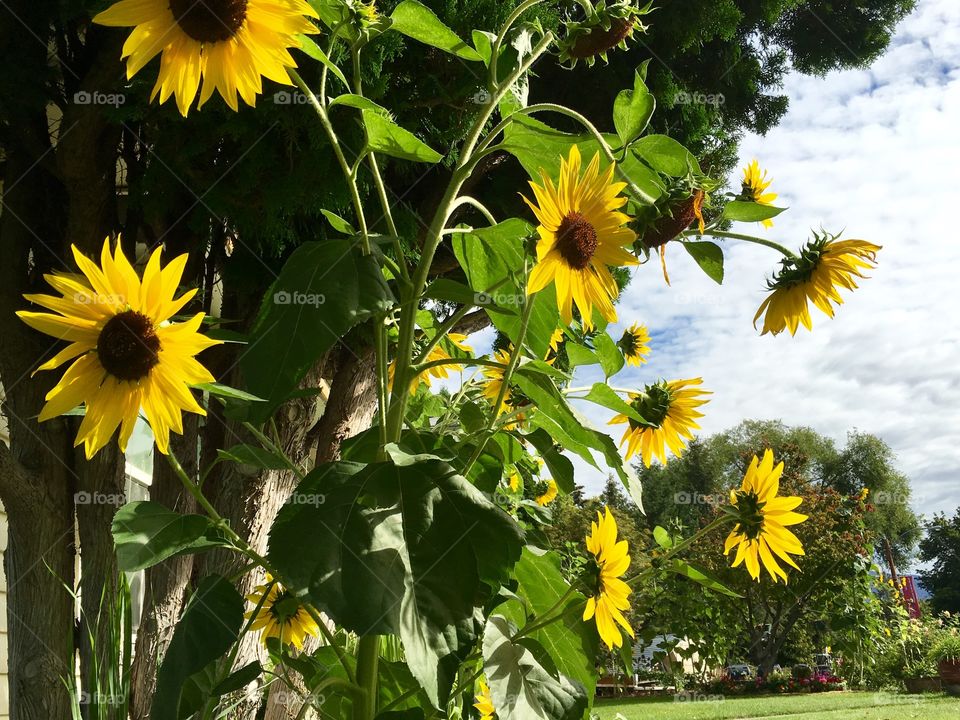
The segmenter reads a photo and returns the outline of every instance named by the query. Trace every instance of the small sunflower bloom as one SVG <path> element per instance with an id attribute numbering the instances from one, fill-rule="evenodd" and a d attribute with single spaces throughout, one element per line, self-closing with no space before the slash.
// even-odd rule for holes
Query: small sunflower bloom
<path id="1" fill-rule="evenodd" d="M 743 169 L 743 175 L 741 195 L 749 200 L 758 204 L 771 206 L 779 194 L 767 191 L 774 180 L 767 178 L 767 171 L 760 168 L 758 160 L 754 159 Z M 762 221 L 763 228 L 772 228 L 774 223 L 770 218 Z"/>
<path id="2" fill-rule="evenodd" d="M 216 89 L 232 110 L 238 111 L 237 93 L 247 105 L 253 106 L 262 90 L 262 77 L 287 85 L 292 85 L 286 70 L 297 66 L 288 49 L 299 46 L 298 34 L 314 34 L 318 30 L 307 18 L 318 18 L 316 11 L 305 0 L 121 0 L 94 17 L 93 22 L 105 26 L 134 28 L 124 44 L 121 58 L 126 59 L 127 79 L 131 78 L 157 55 L 161 55 L 159 74 L 151 95 L 151 101 L 158 96 L 163 104 L 174 94 L 180 113 L 186 117 L 199 89 L 201 108 Z"/>
<path id="3" fill-rule="evenodd" d="M 631 607 L 628 598 L 632 591 L 621 578 L 627 572 L 631 561 L 628 542 L 624 540 L 617 541 L 618 528 L 615 519 L 607 506 L 602 513 L 598 511 L 597 521 L 591 523 L 591 532 L 586 538 L 587 551 L 594 556 L 596 579 L 594 593 L 588 597 L 583 617 L 584 622 L 594 618 L 602 641 L 611 649 L 622 646 L 623 640 L 618 624 L 624 629 L 631 638 L 635 637 L 633 629 L 622 613 Z"/>
<path id="4" fill-rule="evenodd" d="M 516 493 L 522 488 L 522 480 L 518 471 L 514 469 L 508 477 L 507 482 L 509 488 L 511 492 Z"/>
<path id="5" fill-rule="evenodd" d="M 477 690 L 473 707 L 475 708 L 480 717 L 480 720 L 494 720 L 496 712 L 488 685 L 481 677 L 477 682 Z"/>
<path id="6" fill-rule="evenodd" d="M 777 558 L 795 569 L 800 570 L 790 555 L 804 555 L 802 544 L 788 527 L 804 522 L 808 516 L 792 511 L 802 503 L 801 497 L 777 497 L 779 483 L 784 467 L 783 461 L 774 466 L 774 452 L 767 448 L 762 460 L 755 456 L 747 470 L 740 488 L 731 490 L 730 496 L 731 508 L 729 512 L 737 518 L 737 523 L 726 539 L 724 550 L 726 556 L 736 547 L 736 553 L 732 566 L 745 565 L 752 579 L 759 580 L 761 563 L 775 583 L 780 579 L 787 583 L 787 574 L 777 562 Z"/>
<path id="7" fill-rule="evenodd" d="M 535 498 L 536 504 L 541 507 L 544 507 L 554 501 L 558 495 L 558 487 L 554 479 L 550 479 L 545 482 L 545 488 L 542 493 Z"/>
<path id="8" fill-rule="evenodd" d="M 635 323 L 625 331 L 617 344 L 623 354 L 628 365 L 639 366 L 646 363 L 646 357 L 650 352 L 649 344 L 650 338 L 647 328 L 643 324 Z"/>
<path id="9" fill-rule="evenodd" d="M 35 330 L 71 343 L 34 372 L 53 370 L 73 360 L 57 385 L 48 394 L 38 419 L 41 423 L 84 405 L 85 412 L 74 445 L 83 444 L 88 460 L 109 442 L 119 425 L 118 447 L 124 452 L 141 410 L 150 424 L 158 450 L 167 455 L 170 431 L 183 434 L 182 411 L 206 415 L 190 391 L 190 386 L 215 381 L 210 372 L 194 357 L 203 350 L 219 343 L 198 333 L 205 316 L 201 311 L 183 323 L 170 321 L 196 294 L 195 288 L 175 298 L 188 256 L 180 255 L 163 268 L 160 263 L 161 248 L 157 248 L 147 261 L 142 280 L 124 255 L 119 240 L 113 253 L 108 239 L 103 243 L 100 266 L 72 246 L 73 256 L 82 274 L 48 274 L 43 277 L 61 296 L 38 294 L 24 295 L 25 299 L 54 312 L 18 311 L 17 315 Z"/>
<path id="10" fill-rule="evenodd" d="M 772 333 L 776 335 L 788 329 L 793 336 L 801 325 L 812 331 L 811 303 L 832 319 L 836 313 L 833 304 L 842 305 L 844 300 L 839 292 L 840 288 L 852 291 L 858 288 L 856 280 L 868 278 L 862 271 L 876 268 L 876 254 L 882 247 L 866 241 L 853 239 L 841 241 L 825 233 L 808 243 L 799 256 L 783 260 L 781 269 L 768 284 L 769 295 L 760 306 L 754 318 L 754 325 L 764 315 L 762 334 Z"/>
<path id="11" fill-rule="evenodd" d="M 254 631 L 260 630 L 263 644 L 270 638 L 277 638 L 282 644 L 295 646 L 298 650 L 302 650 L 304 641 L 307 636 L 318 636 L 319 626 L 297 597 L 279 583 L 274 581 L 268 574 L 265 584 L 257 586 L 253 592 L 245 597 L 255 607 L 245 615 L 248 620 L 252 618 L 250 629 Z"/>
<path id="12" fill-rule="evenodd" d="M 523 198 L 538 219 L 537 263 L 529 277 L 527 293 L 532 294 L 555 282 L 561 319 L 569 326 L 573 319 L 572 306 L 576 304 L 586 330 L 593 329 L 593 314 L 595 307 L 607 321 L 614 322 L 617 316 L 612 302 L 619 295 L 619 288 L 609 269 L 610 266 L 637 265 L 638 261 L 627 249 L 636 241 L 636 234 L 624 225 L 631 219 L 619 210 L 628 200 L 619 194 L 627 184 L 613 181 L 615 168 L 612 162 L 601 175 L 599 168 L 599 153 L 595 154 L 586 171 L 581 175 L 581 155 L 575 144 L 566 159 L 561 158 L 560 180 L 556 186 L 546 172 L 541 170 L 542 186 L 530 181 L 537 203 Z"/>
<path id="13" fill-rule="evenodd" d="M 608 424 L 628 424 L 620 444 L 627 444 L 626 460 L 639 451 L 646 466 L 650 467 L 654 455 L 662 464 L 666 462 L 667 448 L 677 457 L 681 456 L 686 446 L 686 441 L 693 438 L 692 431 L 700 427 L 695 420 L 704 416 L 697 409 L 709 401 L 703 397 L 713 393 L 697 388 L 703 383 L 701 378 L 683 380 L 663 381 L 647 386 L 643 392 L 630 395 L 630 403 L 644 420 L 643 424 L 624 414 L 616 415 Z"/>
<path id="14" fill-rule="evenodd" d="M 429 387 L 432 383 L 430 378 L 447 379 L 450 371 L 462 369 L 463 364 L 450 363 L 433 367 L 414 377 L 410 383 L 410 394 L 415 393 L 420 385 L 424 383 Z M 443 345 L 442 341 L 432 348 L 423 361 L 425 363 L 437 361 L 451 360 L 454 358 Z M 467 336 L 459 333 L 449 333 L 446 338 L 453 346 L 465 353 L 472 354 L 473 348 L 466 344 Z M 396 360 L 392 360 L 388 368 L 388 388 L 392 391 L 396 365 Z"/>
<path id="15" fill-rule="evenodd" d="M 553 332 L 549 341 L 549 345 L 545 361 L 548 364 L 552 366 L 556 361 L 559 356 L 560 349 L 565 340 L 563 331 L 561 328 L 557 328 Z"/>
<path id="16" fill-rule="evenodd" d="M 503 385 L 504 369 L 496 367 L 485 366 L 483 370 L 483 375 L 487 378 L 483 385 L 483 396 L 489 400 L 492 404 L 496 403 Z M 511 358 L 511 353 L 503 348 L 494 352 L 494 360 L 504 366 L 509 365 Z M 495 409 L 498 416 L 508 407 L 511 396 L 510 388 L 508 387 L 505 393 L 500 407 Z"/>

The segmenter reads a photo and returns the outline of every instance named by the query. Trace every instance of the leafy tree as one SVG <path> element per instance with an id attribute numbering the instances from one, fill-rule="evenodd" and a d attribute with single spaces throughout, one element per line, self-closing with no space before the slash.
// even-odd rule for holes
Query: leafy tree
<path id="1" fill-rule="evenodd" d="M 919 572 L 922 583 L 932 594 L 932 604 L 937 611 L 960 612 L 960 553 L 960 508 L 951 519 L 941 512 L 925 524 L 926 535 L 920 542 L 920 561 L 933 564 L 927 569 Z"/>

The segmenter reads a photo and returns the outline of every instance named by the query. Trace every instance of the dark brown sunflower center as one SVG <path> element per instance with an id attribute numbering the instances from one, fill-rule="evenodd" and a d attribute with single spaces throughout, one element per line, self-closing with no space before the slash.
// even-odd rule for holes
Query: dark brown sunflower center
<path id="1" fill-rule="evenodd" d="M 590 222 L 579 212 L 571 212 L 564 217 L 556 233 L 558 250 L 569 266 L 575 269 L 582 270 L 589 264 L 598 246 L 598 238 L 596 230 Z"/>
<path id="2" fill-rule="evenodd" d="M 159 360 L 160 341 L 153 323 L 147 316 L 132 310 L 128 310 L 112 317 L 102 329 L 98 338 L 97 351 L 100 363 L 108 373 L 122 380 L 138 380 L 146 376 Z"/>
<path id="3" fill-rule="evenodd" d="M 614 48 L 631 34 L 635 23 L 634 18 L 613 18 L 608 29 L 599 26 L 592 29 L 587 33 L 577 38 L 569 53 L 572 57 L 583 59 L 595 57 Z"/>
<path id="4" fill-rule="evenodd" d="M 170 0 L 169 7 L 178 25 L 189 37 L 200 42 L 219 42 L 233 38 L 242 26 L 246 18 L 248 0 Z"/>

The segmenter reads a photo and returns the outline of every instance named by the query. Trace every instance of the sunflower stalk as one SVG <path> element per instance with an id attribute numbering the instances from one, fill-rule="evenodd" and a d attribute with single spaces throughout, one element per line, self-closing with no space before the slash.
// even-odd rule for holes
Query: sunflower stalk
<path id="1" fill-rule="evenodd" d="M 725 514 L 719 518 L 710 523 L 691 536 L 674 545 L 663 554 L 657 557 L 660 563 L 670 559 L 688 548 L 699 540 L 715 530 L 731 522 L 735 519 L 729 515 Z M 635 586 L 641 581 L 650 578 L 658 571 L 659 567 L 652 565 L 631 578 L 625 581 L 630 586 Z"/>
<path id="2" fill-rule="evenodd" d="M 788 258 L 797 258 L 798 256 L 792 251 L 780 244 L 770 240 L 754 236 L 707 228 L 703 234 L 707 236 L 712 236 L 721 239 L 730 239 L 743 241 L 767 247 L 776 250 Z M 701 237 L 700 233 L 695 231 L 685 231 L 680 235 L 685 238 Z"/>
<path id="3" fill-rule="evenodd" d="M 484 128 L 505 94 L 547 50 L 553 41 L 553 34 L 548 31 L 530 54 L 496 91 L 484 106 L 463 146 L 456 168 L 428 229 L 420 261 L 409 294 L 402 298 L 404 307 L 401 314 L 394 388 L 391 398 L 387 422 L 388 438 L 392 441 L 399 440 L 408 397 L 406 390 L 409 383 L 417 308 L 426 285 L 434 255 L 442 239 L 442 233 L 458 198 L 459 192 L 470 174 L 472 159 Z"/>

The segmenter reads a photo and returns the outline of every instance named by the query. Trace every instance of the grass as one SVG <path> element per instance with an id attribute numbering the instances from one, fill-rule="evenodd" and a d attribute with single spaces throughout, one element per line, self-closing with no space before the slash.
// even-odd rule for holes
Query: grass
<path id="1" fill-rule="evenodd" d="M 600 720 L 708 720 L 750 720 L 762 718 L 776 718 L 780 720 L 911 720 L 915 718 L 925 720 L 957 720 L 960 716 L 960 700 L 942 694 L 906 695 L 883 692 L 832 692 L 803 695 L 748 697 L 736 697 L 717 699 L 701 695 L 682 701 L 672 697 L 597 701 L 595 711 Z"/>

